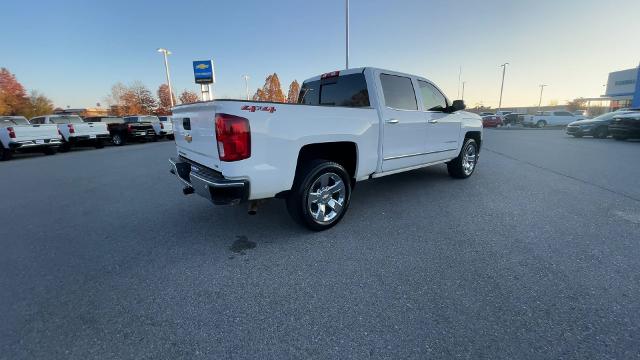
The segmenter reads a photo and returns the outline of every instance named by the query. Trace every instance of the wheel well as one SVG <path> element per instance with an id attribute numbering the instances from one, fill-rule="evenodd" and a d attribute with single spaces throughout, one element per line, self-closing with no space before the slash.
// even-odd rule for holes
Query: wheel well
<path id="1" fill-rule="evenodd" d="M 469 139 L 474 139 L 478 145 L 478 150 L 480 150 L 482 143 L 481 145 L 482 139 L 481 132 L 477 131 L 470 131 L 465 134 L 465 139 L 471 138 Z"/>
<path id="2" fill-rule="evenodd" d="M 323 143 L 311 144 L 303 146 L 300 151 L 298 157 L 296 169 L 296 175 L 302 167 L 301 165 L 311 160 L 318 159 L 322 159 L 335 162 L 343 166 L 351 178 L 355 179 L 357 163 L 357 147 L 355 143 L 351 142 L 331 142 L 329 143 Z"/>

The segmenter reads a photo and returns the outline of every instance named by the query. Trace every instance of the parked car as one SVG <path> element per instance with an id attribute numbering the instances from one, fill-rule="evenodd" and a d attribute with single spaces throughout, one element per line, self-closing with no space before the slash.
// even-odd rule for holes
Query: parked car
<path id="1" fill-rule="evenodd" d="M 503 125 L 513 125 L 517 124 L 522 123 L 523 118 L 524 114 L 514 113 L 510 113 L 503 117 Z"/>
<path id="2" fill-rule="evenodd" d="M 117 146 L 121 146 L 131 141 L 140 141 L 153 140 L 156 135 L 152 125 L 149 123 L 125 122 L 125 119 L 118 117 L 88 117 L 83 120 L 90 122 L 100 122 L 106 124 L 111 138 L 111 143 Z"/>
<path id="3" fill-rule="evenodd" d="M 58 130 L 62 138 L 62 144 L 59 148 L 59 151 L 64 152 L 68 151 L 74 146 L 93 146 L 96 148 L 100 148 L 104 147 L 104 142 L 110 140 L 110 134 L 105 124 L 97 123 L 85 123 L 78 115 L 47 115 L 30 119 L 30 124 L 37 124 L 41 125 L 48 124 L 53 124 L 57 125 Z"/>
<path id="4" fill-rule="evenodd" d="M 566 111 L 545 111 L 543 112 L 539 112 L 534 115 L 527 115 L 523 117 L 523 125 L 525 126 L 542 128 L 546 126 L 558 126 L 567 125 L 572 122 L 586 119 L 584 116 L 579 116 L 575 115 L 570 112 Z"/>
<path id="5" fill-rule="evenodd" d="M 165 137 L 171 140 L 174 140 L 173 127 L 170 116 L 158 116 L 160 128 L 160 135 L 161 137 Z"/>
<path id="6" fill-rule="evenodd" d="M 151 140 L 156 141 L 162 137 L 162 131 L 163 125 L 160 124 L 160 120 L 157 116 L 149 115 L 137 115 L 135 116 L 130 116 L 124 117 L 125 123 L 143 123 L 150 124 L 155 132 L 155 137 Z"/>
<path id="7" fill-rule="evenodd" d="M 613 119 L 609 127 L 609 131 L 613 138 L 617 140 L 636 139 L 640 139 L 640 109 L 634 109 L 634 111 L 632 112 L 620 114 L 616 114 Z"/>
<path id="8" fill-rule="evenodd" d="M 217 204 L 235 204 L 249 200 L 250 213 L 254 213 L 260 200 L 276 197 L 286 199 L 288 211 L 295 220 L 313 230 L 325 230 L 339 222 L 349 207 L 352 189 L 356 182 L 439 164 L 446 164 L 450 177 L 467 178 L 474 173 L 482 143 L 482 121 L 478 115 L 463 111 L 465 107 L 461 100 L 450 102 L 440 89 L 426 78 L 375 68 L 356 68 L 323 74 L 307 80 L 301 86 L 298 104 L 231 100 L 218 100 L 194 104 L 177 105 L 172 116 L 176 137 L 177 157 L 170 159 L 171 170 L 183 185 L 184 194 L 196 193 Z"/>
<path id="9" fill-rule="evenodd" d="M 566 133 L 575 137 L 592 136 L 595 138 L 606 138 L 609 134 L 609 126 L 615 116 L 627 113 L 629 112 L 611 112 L 599 116 L 595 118 L 576 121 L 569 124 L 566 129 Z"/>
<path id="10" fill-rule="evenodd" d="M 55 125 L 31 125 L 25 117 L 19 116 L 0 116 L 0 160 L 10 160 L 15 152 L 40 151 L 47 155 L 53 155 L 62 143 L 61 138 Z"/>
<path id="11" fill-rule="evenodd" d="M 588 110 L 577 110 L 572 113 L 577 116 L 582 116 L 586 118 L 588 118 Z"/>
<path id="12" fill-rule="evenodd" d="M 503 120 L 501 116 L 495 115 L 489 115 L 491 116 L 486 116 L 482 117 L 482 121 L 483 127 L 498 127 L 503 125 Z"/>

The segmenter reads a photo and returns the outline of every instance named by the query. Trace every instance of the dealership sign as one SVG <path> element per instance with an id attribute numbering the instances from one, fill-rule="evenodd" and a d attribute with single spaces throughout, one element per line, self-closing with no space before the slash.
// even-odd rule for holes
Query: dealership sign
<path id="1" fill-rule="evenodd" d="M 193 61 L 193 66 L 195 81 L 198 84 L 210 84 L 215 83 L 215 78 L 214 69 L 213 65 L 212 60 L 204 60 L 202 61 Z"/>

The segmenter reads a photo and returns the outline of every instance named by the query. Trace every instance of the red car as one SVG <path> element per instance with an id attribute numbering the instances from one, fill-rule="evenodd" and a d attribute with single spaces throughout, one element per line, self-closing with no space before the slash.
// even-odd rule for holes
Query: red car
<path id="1" fill-rule="evenodd" d="M 495 115 L 489 115 L 491 116 L 486 116 L 482 117 L 483 128 L 484 127 L 498 127 L 503 125 L 503 121 L 501 116 Z"/>

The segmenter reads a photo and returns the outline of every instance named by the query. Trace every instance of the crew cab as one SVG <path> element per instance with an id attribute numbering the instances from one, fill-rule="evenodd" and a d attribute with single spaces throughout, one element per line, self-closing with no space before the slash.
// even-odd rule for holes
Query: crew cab
<path id="1" fill-rule="evenodd" d="M 24 152 L 31 151 L 40 151 L 47 155 L 53 155 L 61 144 L 61 137 L 58 133 L 57 127 L 53 125 L 31 125 L 25 117 L 19 116 L 0 116 L 0 160 L 10 160 L 13 155 L 16 151 Z"/>
<path id="2" fill-rule="evenodd" d="M 109 140 L 110 136 L 106 124 L 96 123 L 85 123 L 78 115 L 47 115 L 30 119 L 30 124 L 55 124 L 62 138 L 63 142 L 58 151 L 64 152 L 68 151 L 74 146 L 81 146 L 86 145 L 98 148 L 104 147 L 104 141 Z"/>
<path id="3" fill-rule="evenodd" d="M 562 126 L 567 125 L 573 122 L 586 119 L 585 116 L 576 115 L 570 112 L 566 111 L 544 111 L 542 112 L 538 112 L 534 115 L 525 115 L 522 122 L 523 126 L 531 127 L 536 126 L 534 127 L 542 128 L 546 126 Z"/>
<path id="4" fill-rule="evenodd" d="M 98 122 L 106 124 L 106 125 L 111 137 L 111 143 L 117 146 L 121 146 L 131 141 L 151 140 L 156 137 L 153 127 L 150 123 L 126 122 L 125 119 L 118 117 L 111 117 L 107 116 L 105 117 L 88 117 L 83 120 L 86 122 L 91 122 L 95 123 Z"/>
<path id="5" fill-rule="evenodd" d="M 152 139 L 155 141 L 163 137 L 162 130 L 163 132 L 164 127 L 157 116 L 147 115 L 137 115 L 135 116 L 128 116 L 124 118 L 126 123 L 135 123 L 148 124 L 152 126 L 154 132 L 154 136 Z"/>
<path id="6" fill-rule="evenodd" d="M 302 84 L 297 104 L 232 100 L 218 100 L 181 105 L 172 108 L 177 156 L 169 160 L 171 170 L 182 184 L 184 194 L 196 193 L 216 204 L 234 204 L 249 201 L 249 213 L 255 213 L 260 200 L 276 197 L 286 199 L 287 209 L 295 220 L 313 230 L 325 230 L 339 222 L 349 207 L 352 190 L 356 182 L 439 164 L 447 164 L 448 173 L 455 178 L 466 178 L 472 175 L 476 167 L 482 142 L 482 121 L 478 115 L 463 111 L 465 107 L 461 99 L 451 102 L 437 86 L 425 78 L 393 71 L 367 67 L 332 72 L 308 79 Z"/>
<path id="7" fill-rule="evenodd" d="M 171 121 L 171 117 L 169 116 L 158 116 L 159 122 L 159 127 L 160 135 L 161 137 L 165 137 L 171 140 L 175 139 L 174 138 L 173 129 L 173 125 Z"/>

